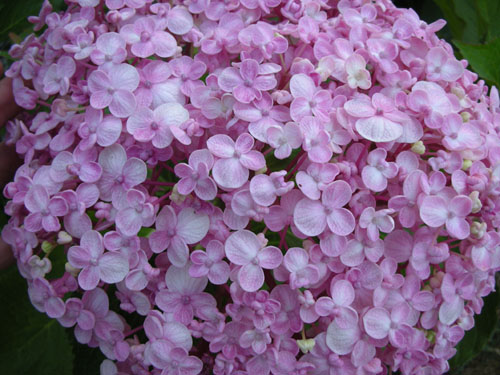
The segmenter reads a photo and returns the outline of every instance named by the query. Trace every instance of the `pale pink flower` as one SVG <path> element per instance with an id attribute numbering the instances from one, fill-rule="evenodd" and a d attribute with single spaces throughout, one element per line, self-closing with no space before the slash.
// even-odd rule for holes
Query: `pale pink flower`
<path id="1" fill-rule="evenodd" d="M 362 180 L 366 187 L 375 192 L 381 192 L 387 188 L 387 179 L 394 178 L 398 172 L 398 165 L 393 162 L 388 162 L 385 160 L 387 156 L 387 151 L 381 147 L 369 152 L 367 160 L 368 165 L 365 166 L 362 171 Z"/>
<path id="2" fill-rule="evenodd" d="M 448 201 L 448 200 L 441 196 L 428 196 L 424 198 L 420 206 L 420 216 L 425 224 L 429 225 L 431 227 L 440 227 L 446 224 L 446 229 L 451 236 L 460 239 L 466 238 L 470 233 L 470 226 L 466 219 L 467 216 L 471 213 L 472 207 L 472 201 L 468 196 L 458 195 Z"/>
<path id="3" fill-rule="evenodd" d="M 27 193 L 24 200 L 24 204 L 26 208 L 30 213 L 24 218 L 24 225 L 27 230 L 31 232 L 36 232 L 42 229 L 48 232 L 57 232 L 61 226 L 58 218 L 67 214 L 68 210 L 68 206 L 66 202 L 63 198 L 57 196 L 50 198 L 49 194 L 44 186 L 40 185 L 34 185 Z"/>
<path id="4" fill-rule="evenodd" d="M 95 288 L 101 280 L 107 283 L 116 283 L 122 281 L 129 271 L 129 264 L 125 256 L 118 252 L 108 252 L 104 253 L 103 239 L 101 234 L 94 230 L 86 232 L 82 237 L 79 246 L 72 246 L 68 252 L 68 261 L 72 266 L 81 270 L 78 276 L 78 281 L 82 289 L 87 290 L 91 290 Z"/>
<path id="5" fill-rule="evenodd" d="M 120 34 L 126 42 L 127 44 L 131 45 L 131 51 L 135 56 L 145 58 L 154 55 L 164 58 L 173 56 L 177 51 L 177 43 L 174 37 L 169 33 L 164 31 L 162 25 L 153 18 L 151 17 L 144 17 L 139 19 L 132 24 L 127 24 L 120 29 Z"/>
<path id="6" fill-rule="evenodd" d="M 316 266 L 309 263 L 309 255 L 303 248 L 294 247 L 287 250 L 284 257 L 283 262 L 284 267 L 290 272 L 289 279 L 289 284 L 292 289 L 297 289 L 303 287 L 307 287 L 316 283 L 319 279 L 319 272 Z"/>
<path id="7" fill-rule="evenodd" d="M 266 134 L 266 139 L 269 144 L 275 149 L 274 154 L 277 159 L 284 159 L 290 156 L 293 149 L 299 148 L 302 143 L 302 134 L 299 127 L 296 123 L 290 122 L 283 126 L 271 126 L 267 129 Z"/>
<path id="8" fill-rule="evenodd" d="M 218 80 L 220 88 L 227 92 L 231 92 L 238 101 L 242 103 L 249 103 L 256 98 L 256 99 L 260 99 L 262 95 L 261 91 L 267 91 L 272 89 L 278 84 L 273 74 L 268 74 L 256 60 L 250 59 L 245 59 L 240 64 L 239 69 L 232 67 L 224 69 L 221 73 Z"/>
<path id="9" fill-rule="evenodd" d="M 306 116 L 316 116 L 323 121 L 327 121 L 329 118 L 329 112 L 331 109 L 332 103 L 330 91 L 318 89 L 312 78 L 302 73 L 293 75 L 290 81 L 290 91 L 294 99 L 291 104 L 290 109 L 290 116 L 295 121 L 299 121 Z"/>
<path id="10" fill-rule="evenodd" d="M 159 253 L 167 249 L 167 254 L 170 262 L 178 267 L 183 267 L 189 259 L 189 252 L 188 245 L 194 244 L 202 240 L 206 235 L 208 231 L 210 221 L 207 215 L 197 213 L 191 208 L 184 208 L 177 214 L 171 206 L 164 206 L 156 218 L 156 231 L 149 236 L 149 243 L 153 252 Z"/>
<path id="11" fill-rule="evenodd" d="M 260 152 L 253 150 L 254 138 L 247 133 L 242 133 L 235 142 L 228 136 L 223 134 L 214 135 L 207 140 L 207 147 L 213 155 L 219 158 L 215 163 L 213 169 L 213 176 L 218 185 L 223 188 L 230 189 L 239 188 L 248 180 L 249 170 L 259 170 L 265 166 L 265 160 L 263 156 Z"/>
<path id="12" fill-rule="evenodd" d="M 90 93 L 90 104 L 97 109 L 101 109 L 109 107 L 110 113 L 119 118 L 129 117 L 136 108 L 136 100 L 133 91 L 138 87 L 139 81 L 139 74 L 134 66 L 127 64 L 119 64 L 108 70 L 108 72 L 98 70 L 91 73 L 88 80 L 88 85 Z"/>
<path id="13" fill-rule="evenodd" d="M 371 98 L 365 96 L 353 99 L 345 103 L 344 107 L 348 114 L 354 117 L 359 118 L 355 124 L 356 129 L 362 137 L 374 142 L 388 142 L 398 139 L 403 133 L 403 128 L 401 124 L 405 119 L 404 115 L 396 109 L 392 100 L 380 93 L 377 93 Z"/>
<path id="14" fill-rule="evenodd" d="M 174 169 L 176 174 L 180 179 L 177 185 L 177 189 L 180 194 L 187 195 L 194 191 L 199 198 L 207 201 L 215 198 L 217 194 L 217 186 L 211 177 L 209 177 L 209 172 L 214 164 L 214 159 L 210 152 L 206 149 L 202 149 L 200 150 L 196 150 L 191 153 L 188 160 L 189 164 L 181 163 L 177 164 Z"/>
<path id="15" fill-rule="evenodd" d="M 228 279 L 230 271 L 229 265 L 224 261 L 222 260 L 225 255 L 223 244 L 219 241 L 215 240 L 211 240 L 206 247 L 206 251 L 198 250 L 192 252 L 190 257 L 192 263 L 189 269 L 189 275 L 192 277 L 200 277 L 207 276 L 210 282 L 217 285 L 225 284 Z"/>
<path id="16" fill-rule="evenodd" d="M 328 226 L 333 233 L 344 236 L 352 233 L 355 227 L 355 220 L 353 214 L 348 210 L 343 207 L 350 201 L 352 194 L 351 187 L 344 181 L 333 181 L 322 193 L 322 201 L 305 198 L 298 202 L 294 211 L 294 222 L 298 229 L 305 234 L 311 236 L 315 236 L 321 234 L 325 229 Z"/>
<path id="17" fill-rule="evenodd" d="M 62 96 L 67 94 L 70 84 L 70 79 L 74 74 L 76 70 L 76 66 L 75 62 L 71 57 L 67 56 L 63 56 L 58 59 L 57 63 L 53 63 L 48 69 L 43 79 L 44 91 L 45 93 L 50 95 L 58 93 Z"/>
<path id="18" fill-rule="evenodd" d="M 257 235 L 247 230 L 240 230 L 230 235 L 226 241 L 225 246 L 226 257 L 233 263 L 241 267 L 238 272 L 238 281 L 243 290 L 250 292 L 260 289 L 264 282 L 264 273 L 262 268 L 269 269 L 275 269 L 280 265 L 283 259 L 283 255 L 279 249 L 273 246 L 265 246 Z"/>
<path id="19" fill-rule="evenodd" d="M 427 80 L 434 81 L 442 80 L 450 82 L 456 81 L 463 75 L 464 69 L 462 64 L 454 58 L 454 56 L 441 47 L 433 47 L 428 52 L 425 58 L 427 64 L 426 66 Z"/>
<path id="20" fill-rule="evenodd" d="M 127 131 L 134 136 L 135 139 L 141 142 L 147 142 L 151 141 L 154 147 L 161 148 L 168 147 L 172 142 L 174 138 L 183 144 L 187 145 L 191 143 L 191 139 L 181 127 L 189 118 L 189 112 L 181 105 L 177 103 L 165 103 L 152 110 L 147 107 L 141 107 L 130 116 L 127 121 Z"/>

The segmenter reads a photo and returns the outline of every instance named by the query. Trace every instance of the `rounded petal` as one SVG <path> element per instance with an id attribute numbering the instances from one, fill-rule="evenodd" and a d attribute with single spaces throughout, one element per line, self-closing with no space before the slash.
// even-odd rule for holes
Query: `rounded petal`
<path id="1" fill-rule="evenodd" d="M 256 257 L 261 246 L 259 240 L 255 234 L 247 230 L 240 230 L 235 232 L 228 237 L 225 244 L 225 252 L 228 259 L 232 262 L 238 265 L 245 265 L 251 262 Z"/>
<path id="2" fill-rule="evenodd" d="M 321 202 L 312 200 L 305 198 L 298 202 L 294 210 L 294 223 L 301 232 L 309 236 L 316 236 L 322 233 L 326 227 L 327 223 L 327 219 L 324 208 Z"/>
<path id="3" fill-rule="evenodd" d="M 238 280 L 242 289 L 248 292 L 254 292 L 258 290 L 262 286 L 264 282 L 264 273 L 261 267 L 252 263 L 248 263 L 239 270 L 238 275 Z"/>

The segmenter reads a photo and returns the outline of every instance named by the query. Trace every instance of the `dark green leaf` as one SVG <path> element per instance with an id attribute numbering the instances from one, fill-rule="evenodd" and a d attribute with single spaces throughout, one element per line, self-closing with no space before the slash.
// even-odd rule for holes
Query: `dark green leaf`
<path id="1" fill-rule="evenodd" d="M 498 26 L 498 20 L 500 17 L 500 2 L 496 0 L 475 0 L 476 8 L 481 18 L 484 23 L 486 31 L 486 36 L 488 41 L 500 36 L 500 29 Z"/>
<path id="2" fill-rule="evenodd" d="M 0 4 L 0 38 L 5 38 L 9 32 L 10 33 L 20 34 L 27 30 L 32 30 L 32 25 L 27 20 L 28 16 L 38 15 L 44 0 L 24 0 L 20 1 L 6 0 Z M 54 10 L 59 10 L 63 8 L 64 4 L 64 0 L 51 0 Z"/>
<path id="3" fill-rule="evenodd" d="M 459 368 L 482 351 L 490 339 L 495 329 L 498 317 L 497 314 L 497 309 L 499 305 L 500 297 L 499 292 L 493 292 L 484 299 L 485 302 L 481 313 L 475 317 L 475 325 L 470 331 L 466 332 L 464 339 L 457 345 L 457 353 L 450 361 L 450 366 L 454 369 Z"/>
<path id="4" fill-rule="evenodd" d="M 485 44 L 469 44 L 458 41 L 454 41 L 454 43 L 459 49 L 464 58 L 468 60 L 473 70 L 481 77 L 489 81 L 498 87 L 500 82 L 500 38 L 497 38 Z"/>
<path id="5" fill-rule="evenodd" d="M 0 343 L 0 374 L 19 375 L 71 375 L 73 368 L 73 357 L 72 348 L 64 328 L 60 326 L 58 322 L 35 310 L 28 298 L 26 281 L 19 275 L 16 266 L 0 273 L 0 283 L 2 290 L 0 297 L 0 321 L 2 336 Z"/>

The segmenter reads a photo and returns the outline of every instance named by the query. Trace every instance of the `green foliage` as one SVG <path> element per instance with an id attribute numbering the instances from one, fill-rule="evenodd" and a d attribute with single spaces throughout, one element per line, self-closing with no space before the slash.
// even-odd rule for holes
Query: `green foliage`
<path id="1" fill-rule="evenodd" d="M 498 87 L 500 83 L 500 29 L 497 25 L 497 21 L 500 17 L 500 1 L 496 0 L 434 0 L 445 16 L 453 38 L 453 42 L 463 57 L 468 60 L 471 67 L 481 78 Z"/>
<path id="2" fill-rule="evenodd" d="M 2 288 L 0 295 L 0 321 L 2 336 L 0 343 L 0 374 L 19 375 L 31 374 L 36 375 L 71 375 L 73 371 L 73 353 L 68 337 L 63 327 L 55 320 L 50 318 L 34 309 L 27 295 L 26 281 L 19 274 L 17 268 L 14 266 L 0 274 L 0 284 Z"/>
<path id="3" fill-rule="evenodd" d="M 31 28 L 30 24 L 27 20 L 27 17 L 34 15 L 38 15 L 44 0 L 33 0 L 11 1 L 6 0 L 0 3 L 0 40 L 6 39 L 6 38 L 9 33 L 13 33 L 19 35 L 24 34 L 26 31 L 31 32 Z M 64 0 L 49 0 L 55 10 L 61 10 L 64 6 Z"/>
<path id="4" fill-rule="evenodd" d="M 475 325 L 471 330 L 466 332 L 465 336 L 461 342 L 457 345 L 457 353 L 450 361 L 450 365 L 453 370 L 461 367 L 481 352 L 491 338 L 496 327 L 498 318 L 497 311 L 500 300 L 500 296 L 498 292 L 493 292 L 484 299 L 484 305 L 481 314 L 475 316 Z"/>
<path id="5" fill-rule="evenodd" d="M 453 42 L 459 49 L 461 53 L 468 61 L 475 72 L 479 74 L 480 77 L 485 79 L 496 86 L 500 88 L 500 38 L 497 38 L 491 41 L 481 44 L 469 44 L 457 41 Z"/>

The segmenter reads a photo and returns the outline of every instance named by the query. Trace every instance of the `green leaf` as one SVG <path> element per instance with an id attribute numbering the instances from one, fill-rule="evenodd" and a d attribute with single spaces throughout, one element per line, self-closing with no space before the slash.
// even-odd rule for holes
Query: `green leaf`
<path id="1" fill-rule="evenodd" d="M 452 42 L 457 46 L 464 58 L 468 60 L 473 70 L 482 78 L 486 79 L 499 88 L 500 78 L 500 37 L 484 44 L 469 44 L 458 41 Z"/>
<path id="2" fill-rule="evenodd" d="M 64 329 L 56 320 L 48 318 L 45 314 L 36 311 L 28 298 L 26 281 L 20 276 L 15 266 L 0 273 L 0 284 L 2 288 L 0 295 L 0 327 L 2 334 L 2 339 L 0 343 L 0 374 L 19 375 L 29 374 L 34 375 L 71 375 L 73 371 L 73 356 L 71 344 Z"/>
<path id="3" fill-rule="evenodd" d="M 484 299 L 484 305 L 480 314 L 475 317 L 475 325 L 471 330 L 467 331 L 464 338 L 457 346 L 457 353 L 450 361 L 450 365 L 453 370 L 461 367 L 467 362 L 481 352 L 491 338 L 496 326 L 498 317 L 497 314 L 497 310 L 500 300 L 500 296 L 498 292 L 493 292 Z"/>
<path id="4" fill-rule="evenodd" d="M 492 0 L 475 0 L 476 8 L 481 18 L 485 25 L 487 37 L 488 41 L 500 36 L 500 29 L 498 26 L 498 20 L 500 17 L 500 2 Z"/>

